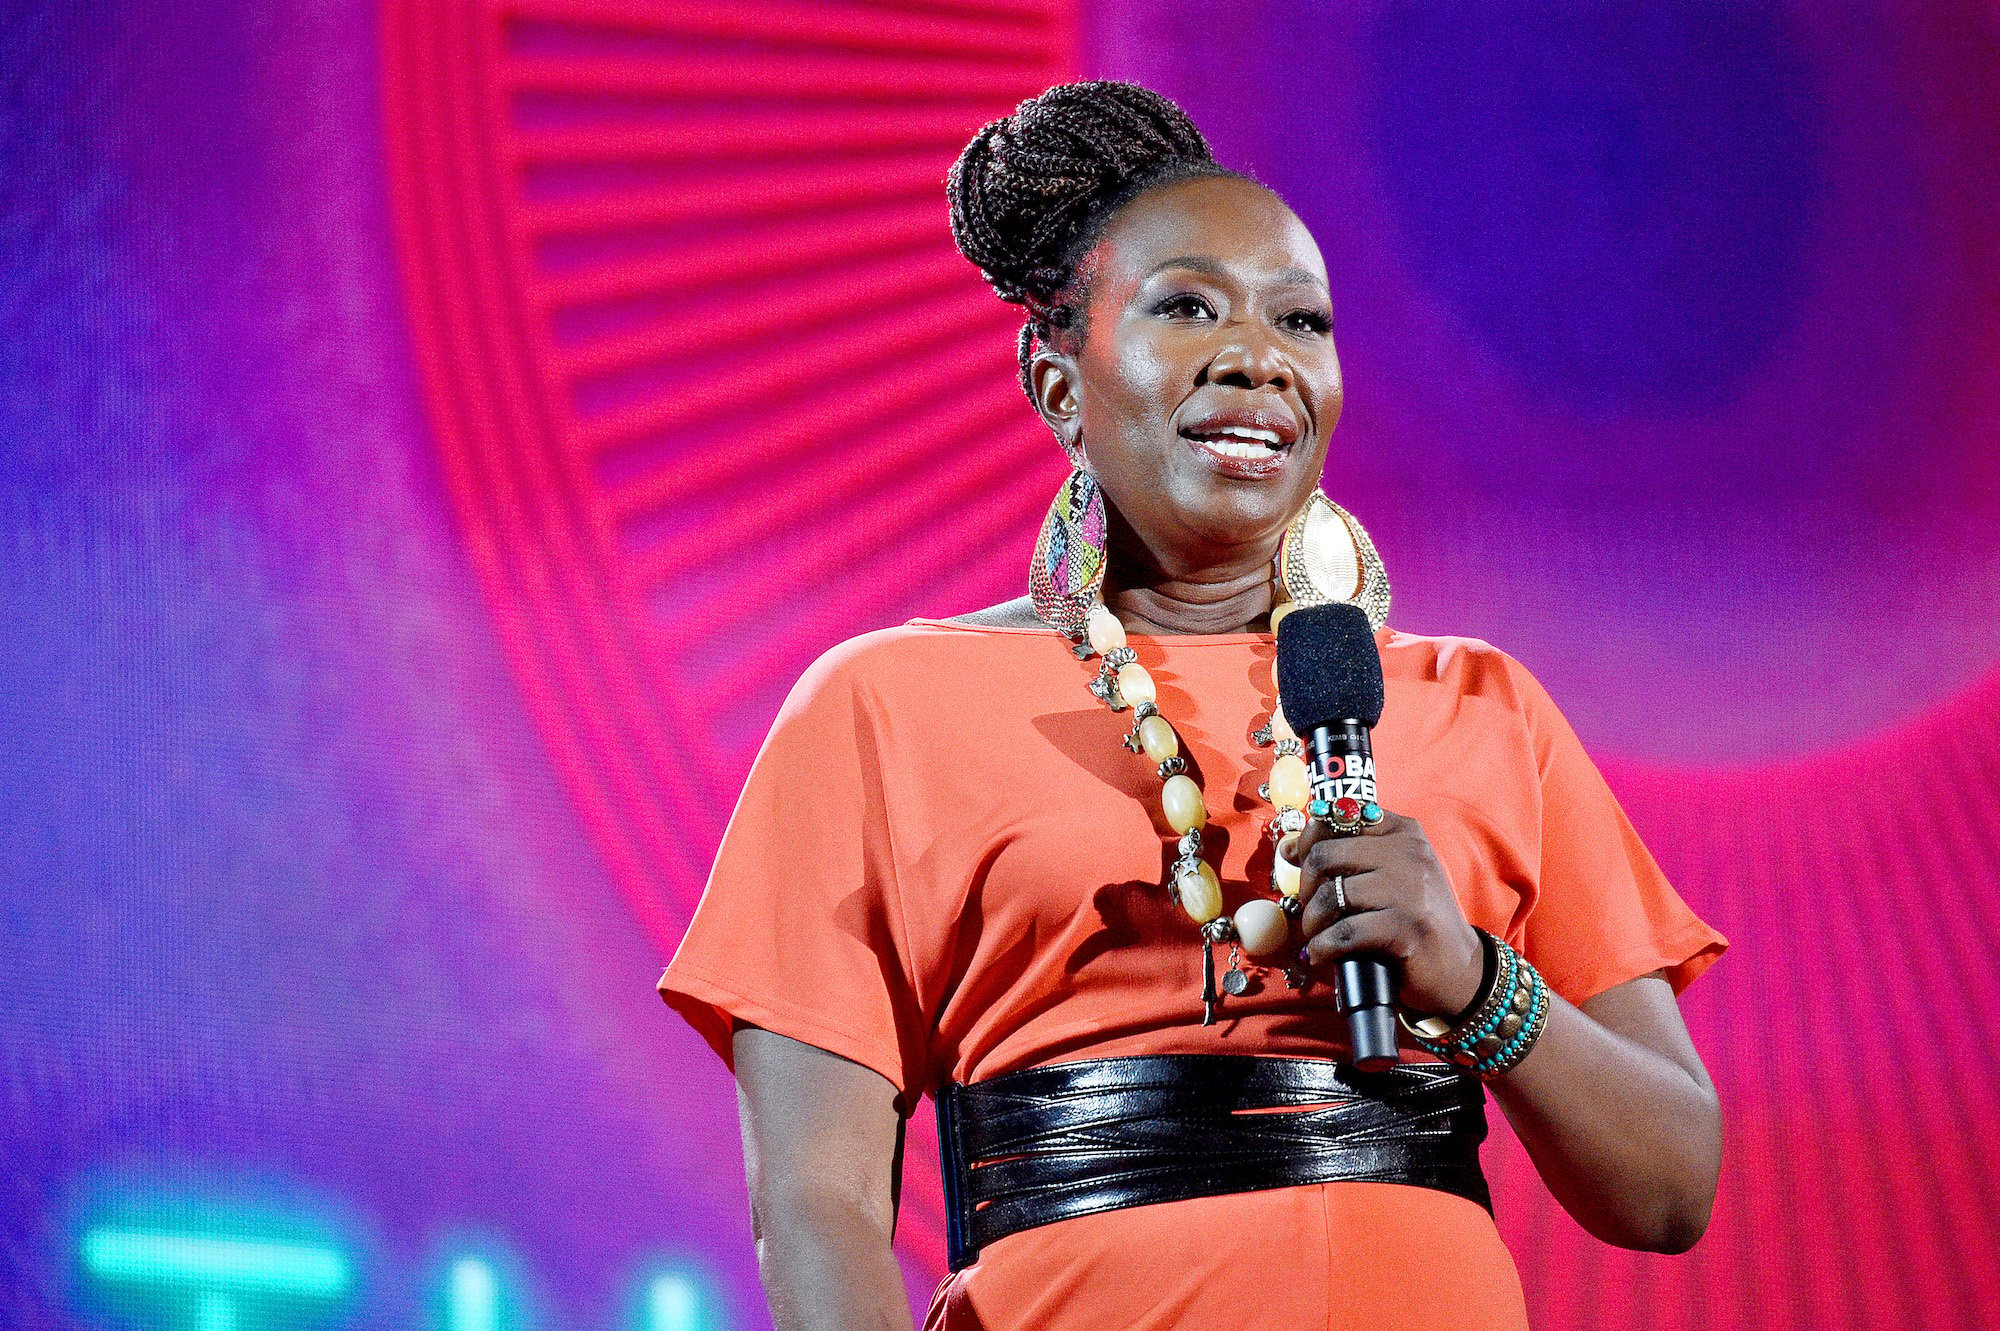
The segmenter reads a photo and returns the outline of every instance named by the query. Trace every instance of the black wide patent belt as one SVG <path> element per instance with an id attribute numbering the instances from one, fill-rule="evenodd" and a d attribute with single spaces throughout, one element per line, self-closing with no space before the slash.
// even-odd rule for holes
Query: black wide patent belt
<path id="1" fill-rule="evenodd" d="M 1150 1203 L 1336 1181 L 1394 1182 L 1439 1189 L 1492 1207 L 1477 1153 L 1487 1131 L 1483 1086 L 1443 1065 L 1414 1064 L 1371 1075 L 1327 1060 L 1198 1054 L 1113 1058 L 1061 1063 L 944 1089 L 937 1101 L 946 1198 L 949 1262 L 954 1272 L 974 1263 L 983 1246 L 1008 1235 L 1071 1217 Z"/>

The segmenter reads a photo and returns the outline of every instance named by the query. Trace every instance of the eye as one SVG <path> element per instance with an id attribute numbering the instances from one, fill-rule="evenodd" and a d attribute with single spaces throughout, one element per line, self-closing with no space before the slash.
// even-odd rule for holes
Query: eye
<path id="1" fill-rule="evenodd" d="M 1281 325 L 1289 330 L 1324 336 L 1330 332 L 1332 323 L 1331 315 L 1327 312 L 1310 309 L 1300 309 L 1287 313 L 1280 321 Z"/>
<path id="2" fill-rule="evenodd" d="M 1165 298 L 1154 307 L 1154 313 L 1170 318 L 1210 319 L 1214 317 L 1213 309 L 1205 299 L 1192 293 L 1176 293 Z"/>

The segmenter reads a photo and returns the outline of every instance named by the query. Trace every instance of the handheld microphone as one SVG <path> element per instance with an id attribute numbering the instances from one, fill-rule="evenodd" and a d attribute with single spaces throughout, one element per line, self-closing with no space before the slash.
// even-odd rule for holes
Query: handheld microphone
<path id="1" fill-rule="evenodd" d="M 1379 720 L 1385 699 L 1380 656 L 1365 612 L 1353 604 L 1337 603 L 1293 610 L 1280 621 L 1276 651 L 1277 679 L 1283 714 L 1303 743 L 1315 799 L 1376 802 L 1375 768 L 1370 747 L 1370 731 Z M 1396 977 L 1388 960 L 1365 954 L 1340 960 L 1335 999 L 1348 1020 L 1354 1065 L 1367 1073 L 1385 1070 L 1399 1062 L 1395 1017 Z"/>

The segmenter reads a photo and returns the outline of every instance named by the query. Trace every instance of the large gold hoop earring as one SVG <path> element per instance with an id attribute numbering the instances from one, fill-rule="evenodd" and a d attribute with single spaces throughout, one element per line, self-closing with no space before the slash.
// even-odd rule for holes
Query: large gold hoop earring
<path id="1" fill-rule="evenodd" d="M 1284 593 L 1295 603 L 1305 607 L 1341 601 L 1362 607 L 1372 628 L 1379 631 L 1386 621 L 1392 599 L 1389 579 L 1371 538 L 1356 518 L 1317 490 L 1283 534 L 1276 561 L 1277 579 Z"/>
<path id="2" fill-rule="evenodd" d="M 1083 640 L 1088 611 L 1100 601 L 1107 562 L 1108 525 L 1103 491 L 1093 476 L 1081 470 L 1073 470 L 1060 488 L 1043 522 L 1031 562 L 1030 588 L 1034 611 L 1043 621 L 1074 640 Z"/>

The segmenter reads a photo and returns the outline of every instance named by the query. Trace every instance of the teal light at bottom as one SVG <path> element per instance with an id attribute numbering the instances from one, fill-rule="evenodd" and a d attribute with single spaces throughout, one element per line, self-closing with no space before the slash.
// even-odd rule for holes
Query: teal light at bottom
<path id="1" fill-rule="evenodd" d="M 186 1331 L 241 1331 L 243 1299 L 291 1298 L 320 1305 L 347 1292 L 352 1282 L 351 1264 L 341 1251 L 327 1246 L 149 1229 L 96 1226 L 84 1232 L 78 1249 L 84 1271 L 98 1281 L 166 1296 L 162 1305 L 171 1310 L 190 1309 L 193 1317 Z"/>
<path id="2" fill-rule="evenodd" d="M 80 1246 L 85 1270 L 106 1281 L 197 1286 L 236 1292 L 260 1291 L 324 1297 L 345 1292 L 351 1277 L 348 1262 L 339 1251 L 325 1247 L 178 1233 L 99 1228 L 85 1232 Z"/>
<path id="3" fill-rule="evenodd" d="M 380 1289 L 383 1271 L 362 1282 L 350 1249 L 326 1226 L 308 1224 L 305 1213 L 235 1211 L 215 1205 L 194 1213 L 184 1204 L 163 1216 L 164 1207 L 97 1218 L 79 1228 L 75 1252 L 93 1299 L 85 1311 L 92 1326 L 111 1331 L 336 1331 L 367 1311 L 355 1303 L 363 1284 Z M 387 1272 L 390 1282 L 406 1278 L 428 1294 L 430 1331 L 733 1331 L 727 1303 L 699 1255 L 684 1253 L 639 1264 L 612 1325 L 580 1328 L 549 1314 L 537 1292 L 536 1272 L 512 1256 L 503 1237 L 484 1235 L 446 1248 L 428 1274 Z"/>
<path id="4" fill-rule="evenodd" d="M 482 1259 L 467 1257 L 454 1262 L 447 1273 L 446 1308 L 446 1331 L 499 1331 L 499 1282 L 493 1267 Z"/>
<path id="5" fill-rule="evenodd" d="M 659 1272 L 645 1286 L 641 1324 L 637 1331 L 729 1331 L 730 1321 L 707 1281 L 694 1271 L 678 1267 Z"/>

